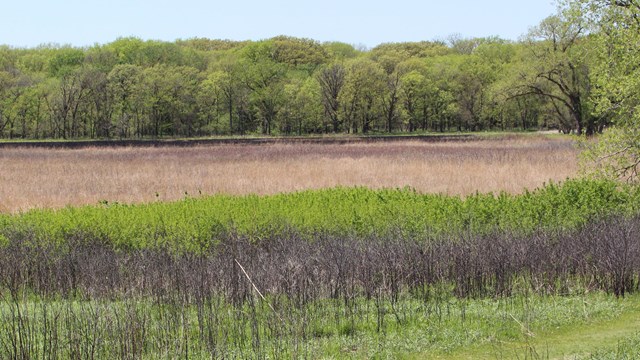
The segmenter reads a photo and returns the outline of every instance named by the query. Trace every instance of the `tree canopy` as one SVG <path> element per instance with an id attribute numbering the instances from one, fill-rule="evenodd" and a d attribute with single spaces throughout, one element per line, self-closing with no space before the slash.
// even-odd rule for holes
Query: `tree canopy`
<path id="1" fill-rule="evenodd" d="M 0 46 L 0 138 L 135 138 L 177 136 L 206 136 L 228 134 L 281 134 L 458 131 L 553 129 L 588 134 L 600 131 L 609 123 L 610 116 L 597 116 L 606 106 L 604 102 L 594 102 L 592 94 L 610 91 L 595 74 L 599 71 L 615 71 L 594 63 L 591 53 L 595 41 L 576 19 L 561 14 L 544 20 L 518 43 L 493 37 L 466 39 L 454 35 L 447 41 L 429 41 L 381 44 L 367 51 L 341 42 L 323 43 L 310 39 L 281 36 L 259 41 L 236 41 L 196 38 L 172 42 L 146 41 L 134 37 L 120 38 L 110 43 L 84 48 L 50 45 L 26 49 Z"/>

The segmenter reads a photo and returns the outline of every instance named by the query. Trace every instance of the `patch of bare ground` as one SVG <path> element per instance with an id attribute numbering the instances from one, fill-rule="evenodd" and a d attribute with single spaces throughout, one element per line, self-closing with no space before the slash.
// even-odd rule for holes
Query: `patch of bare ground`
<path id="1" fill-rule="evenodd" d="M 0 211 L 11 212 L 42 207 L 62 207 L 68 205 L 96 204 L 100 200 L 130 203 L 180 199 L 187 195 L 226 193 L 231 194 L 267 194 L 339 186 L 363 186 L 378 188 L 412 187 L 421 192 L 463 195 L 477 192 L 500 192 L 517 193 L 538 187 L 548 181 L 561 181 L 577 173 L 577 151 L 569 138 L 552 138 L 541 136 L 512 136 L 507 138 L 441 142 L 423 142 L 412 140 L 388 142 L 335 144 L 307 143 L 284 143 L 251 145 L 229 144 L 186 147 L 133 147 L 68 149 L 12 148 L 0 150 Z"/>

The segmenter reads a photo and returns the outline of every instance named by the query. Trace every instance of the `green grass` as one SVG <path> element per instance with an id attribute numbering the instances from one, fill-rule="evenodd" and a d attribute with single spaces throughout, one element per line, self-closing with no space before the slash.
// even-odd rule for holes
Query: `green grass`
<path id="1" fill-rule="evenodd" d="M 553 337 L 558 329 L 580 328 L 589 329 L 602 323 L 607 324 L 631 313 L 640 315 L 640 309 L 633 309 L 636 299 L 618 300 L 602 295 L 593 296 L 545 297 L 522 297 L 516 296 L 504 299 L 466 300 L 452 300 L 441 307 L 447 314 L 441 319 L 415 318 L 413 326 L 396 331 L 391 331 L 383 336 L 365 336 L 355 339 L 336 339 L 334 343 L 342 344 L 341 349 L 350 349 L 353 354 L 342 354 L 336 349 L 332 350 L 336 357 L 376 358 L 404 358 L 411 359 L 434 358 L 451 359 L 500 358 L 500 354 L 505 354 L 505 358 L 513 358 L 514 353 L 521 353 L 528 344 L 537 345 L 537 341 Z M 640 329 L 636 323 L 634 329 Z"/>
<path id="2" fill-rule="evenodd" d="M 630 345 L 639 341 L 638 332 L 640 328 L 640 303 L 637 295 L 619 300 L 621 305 L 614 310 L 601 307 L 601 314 L 591 308 L 598 307 L 601 300 L 594 300 L 592 296 L 585 295 L 573 304 L 568 315 L 561 306 L 547 313 L 565 318 L 554 322 L 545 322 L 543 326 L 514 341 L 503 341 L 498 339 L 494 343 L 477 346 L 455 352 L 438 358 L 447 359 L 507 359 L 511 358 L 534 359 L 634 359 L 638 357 L 621 357 L 620 354 L 640 354 L 640 350 Z M 580 318 L 578 314 L 581 310 L 585 310 L 580 322 L 568 320 Z"/>
<path id="3" fill-rule="evenodd" d="M 18 333 L 41 345 L 44 333 L 56 332 L 60 346 L 59 353 L 64 358 L 73 349 L 93 344 L 99 358 L 117 358 L 126 346 L 138 347 L 134 353 L 145 359 L 185 357 L 203 359 L 211 357 L 207 344 L 215 344 L 218 356 L 252 358 L 259 354 L 271 358 L 291 358 L 304 357 L 346 359 L 404 358 L 409 359 L 435 358 L 452 359 L 479 358 L 511 358 L 531 348 L 549 355 L 580 354 L 640 330 L 639 324 L 626 322 L 629 316 L 639 319 L 638 296 L 620 299 L 601 294 L 564 296 L 516 296 L 500 299 L 464 300 L 446 297 L 436 301 L 425 302 L 405 297 L 393 305 L 387 301 L 355 299 L 346 304 L 341 300 L 320 300 L 293 311 L 282 311 L 277 314 L 259 298 L 238 307 L 213 298 L 215 311 L 199 315 L 198 307 L 145 299 L 116 301 L 39 300 L 34 298 L 1 304 L 0 311 L 3 321 L 0 327 L 0 341 L 5 344 Z M 280 297 L 268 299 L 277 310 L 287 310 L 288 299 Z M 14 321 L 16 308 L 22 312 L 22 323 Z M 599 338 L 588 337 L 602 333 L 603 328 L 609 331 Z M 0 355 L 8 356 L 7 349 L 0 347 Z M 380 324 L 380 310 L 384 321 Z"/>
<path id="4" fill-rule="evenodd" d="M 625 360 L 640 359 L 640 334 L 636 321 L 636 332 L 633 334 L 623 338 L 613 339 L 611 343 L 615 342 L 615 346 L 610 345 L 600 348 L 594 352 L 586 356 L 581 357 L 581 359 L 602 360 Z"/>

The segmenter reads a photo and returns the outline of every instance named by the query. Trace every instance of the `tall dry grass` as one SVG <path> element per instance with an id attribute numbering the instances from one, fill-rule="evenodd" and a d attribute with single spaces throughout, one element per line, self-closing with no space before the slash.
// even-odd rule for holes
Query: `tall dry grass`
<path id="1" fill-rule="evenodd" d="M 366 186 L 374 188 L 410 186 L 422 192 L 466 195 L 475 192 L 504 191 L 516 193 L 537 187 L 548 181 L 559 181 L 576 174 L 577 151 L 568 139 L 533 136 L 435 143 L 411 140 L 388 143 L 232 145 L 219 145 L 173 148 L 109 148 L 57 149 L 22 148 L 0 150 L 0 211 L 9 212 L 41 207 L 62 207 L 68 205 L 94 204 L 102 200 L 128 203 L 178 199 L 188 195 L 224 193 L 235 194 L 265 194 L 337 186 Z"/>

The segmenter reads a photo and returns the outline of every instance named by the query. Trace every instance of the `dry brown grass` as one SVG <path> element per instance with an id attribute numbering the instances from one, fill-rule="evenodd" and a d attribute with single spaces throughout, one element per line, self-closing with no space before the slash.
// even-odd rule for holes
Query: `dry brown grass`
<path id="1" fill-rule="evenodd" d="M 116 201 L 129 203 L 183 198 L 186 192 L 190 195 L 222 193 L 237 194 L 257 193 L 266 194 L 324 187 L 361 185 L 375 188 L 411 186 L 419 191 L 463 195 L 476 192 L 503 191 L 516 193 L 537 187 L 550 180 L 559 181 L 576 174 L 576 152 L 569 139 L 526 136 L 507 139 L 481 140 L 461 142 L 429 143 L 412 140 L 388 143 L 234 145 L 220 145 L 174 148 L 90 148 L 73 150 L 25 148 L 0 150 L 0 211 L 16 211 L 39 207 L 61 207 L 67 205 L 95 204 L 101 200 Z"/>

